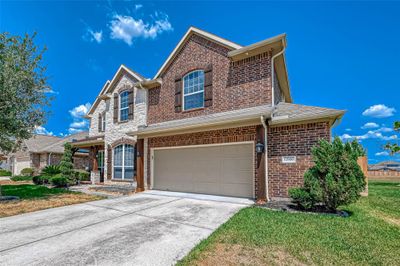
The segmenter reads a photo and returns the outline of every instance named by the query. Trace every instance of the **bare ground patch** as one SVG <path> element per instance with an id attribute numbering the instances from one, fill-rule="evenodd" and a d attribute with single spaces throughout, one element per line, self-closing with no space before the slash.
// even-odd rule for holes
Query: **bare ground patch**
<path id="1" fill-rule="evenodd" d="M 212 251 L 206 251 L 195 263 L 195 265 L 203 266 L 220 265 L 295 265 L 299 266 L 304 264 L 290 254 L 285 250 L 281 248 L 266 248 L 245 246 L 237 244 L 234 245 L 218 243 Z"/>
<path id="2" fill-rule="evenodd" d="M 43 199 L 32 199 L 22 200 L 15 202 L 10 202 L 0 203 L 0 217 L 4 217 L 41 210 L 51 208 L 58 207 L 85 202 L 102 199 L 101 197 L 91 195 L 83 194 L 77 194 L 64 194 L 51 196 Z"/>
<path id="3" fill-rule="evenodd" d="M 383 220 L 388 223 L 394 225 L 399 226 L 400 228 L 400 219 L 389 216 L 382 212 L 377 210 L 373 210 L 375 211 L 371 212 L 372 215 L 377 218 Z"/>
<path id="4" fill-rule="evenodd" d="M 29 184 L 33 184 L 33 182 L 31 181 L 20 181 L 4 180 L 0 180 L 0 185 L 16 185 Z"/>

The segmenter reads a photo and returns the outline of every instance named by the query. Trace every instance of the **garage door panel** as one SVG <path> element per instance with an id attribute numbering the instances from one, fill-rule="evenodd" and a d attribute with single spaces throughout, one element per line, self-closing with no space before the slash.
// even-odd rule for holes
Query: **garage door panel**
<path id="1" fill-rule="evenodd" d="M 249 197 L 253 197 L 253 180 L 254 176 L 253 165 L 253 144 L 235 144 L 233 145 L 222 145 L 195 147 L 174 148 L 170 149 L 154 150 L 153 165 L 153 188 L 162 190 L 181 191 L 232 196 Z"/>

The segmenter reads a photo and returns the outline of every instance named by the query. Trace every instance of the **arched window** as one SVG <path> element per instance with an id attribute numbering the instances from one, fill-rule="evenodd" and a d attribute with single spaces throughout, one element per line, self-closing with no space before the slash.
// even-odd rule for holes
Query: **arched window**
<path id="1" fill-rule="evenodd" d="M 134 170 L 135 160 L 134 155 L 135 153 L 134 146 L 127 144 L 123 144 L 114 148 L 114 162 L 113 169 L 114 167 L 114 172 L 113 179 L 132 180 L 134 177 Z"/>
<path id="2" fill-rule="evenodd" d="M 120 94 L 120 111 L 119 109 L 120 117 L 120 121 L 124 121 L 128 120 L 129 108 L 129 92 L 127 91 L 125 91 Z"/>
<path id="3" fill-rule="evenodd" d="M 183 104 L 184 110 L 188 110 L 196 108 L 200 108 L 204 107 L 204 70 L 197 70 L 187 74 L 183 78 Z"/>

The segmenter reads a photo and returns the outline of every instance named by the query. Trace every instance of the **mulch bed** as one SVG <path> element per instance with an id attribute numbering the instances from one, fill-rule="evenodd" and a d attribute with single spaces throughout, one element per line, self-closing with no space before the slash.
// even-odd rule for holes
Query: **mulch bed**
<path id="1" fill-rule="evenodd" d="M 288 200 L 284 200 L 282 201 L 271 201 L 264 204 L 260 204 L 257 206 L 261 207 L 274 210 L 278 210 L 283 211 L 297 213 L 303 213 L 320 214 L 337 216 L 344 217 L 349 217 L 350 215 L 348 212 L 339 210 L 334 212 L 328 210 L 321 205 L 320 206 L 316 206 L 314 209 L 310 210 L 305 210 L 301 208 L 292 202 Z"/>

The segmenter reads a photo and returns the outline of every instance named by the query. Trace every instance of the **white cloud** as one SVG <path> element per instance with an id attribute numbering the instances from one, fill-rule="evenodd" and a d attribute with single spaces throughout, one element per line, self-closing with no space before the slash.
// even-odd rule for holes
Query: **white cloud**
<path id="1" fill-rule="evenodd" d="M 69 134 L 73 134 L 78 133 L 84 131 L 84 129 L 69 128 L 68 130 Z"/>
<path id="2" fill-rule="evenodd" d="M 362 115 L 367 116 L 378 118 L 384 118 L 389 117 L 394 115 L 394 112 L 396 112 L 395 108 L 390 108 L 383 104 L 378 104 L 370 107 L 363 112 Z"/>
<path id="3" fill-rule="evenodd" d="M 367 122 L 369 123 L 366 123 L 360 128 L 365 129 L 377 128 L 380 126 L 376 123 L 372 122 Z"/>
<path id="4" fill-rule="evenodd" d="M 347 128 L 346 127 L 345 131 L 349 132 L 353 130 L 351 128 Z"/>
<path id="5" fill-rule="evenodd" d="M 88 129 L 88 122 L 83 118 L 84 114 L 85 116 L 89 110 L 91 106 L 90 102 L 85 104 L 82 104 L 75 107 L 69 111 L 72 117 L 73 121 L 70 125 L 68 131 L 71 134 L 77 133 Z"/>
<path id="6" fill-rule="evenodd" d="M 101 43 L 103 40 L 103 34 L 102 30 L 98 31 L 93 31 L 89 26 L 86 31 L 86 33 L 83 37 L 83 39 L 88 41 L 93 42 Z"/>
<path id="7" fill-rule="evenodd" d="M 141 4 L 136 4 L 135 6 L 135 10 L 138 10 L 142 8 L 144 6 Z"/>
<path id="8" fill-rule="evenodd" d="M 70 127 L 73 128 L 83 128 L 87 127 L 88 124 L 87 121 L 83 120 L 81 121 L 77 121 L 70 124 Z"/>
<path id="9" fill-rule="evenodd" d="M 82 104 L 78 106 L 75 107 L 69 111 L 73 118 L 78 118 L 78 119 L 83 117 L 89 110 L 91 106 L 90 102 L 85 104 Z"/>
<path id="10" fill-rule="evenodd" d="M 383 152 L 379 152 L 375 153 L 375 156 L 387 156 L 390 154 L 386 151 L 381 151 Z"/>
<path id="11" fill-rule="evenodd" d="M 139 37 L 147 39 L 148 38 L 154 39 L 160 34 L 165 31 L 169 31 L 173 30 L 172 26 L 167 15 L 163 14 L 159 15 L 157 12 L 154 16 L 158 19 L 151 23 L 143 21 L 142 19 L 136 19 L 130 16 L 116 15 L 113 18 L 110 22 L 110 28 L 111 32 L 110 36 L 112 40 L 113 39 L 122 40 L 130 46 L 132 45 L 134 39 Z"/>
<path id="12" fill-rule="evenodd" d="M 391 128 L 386 127 L 382 127 L 380 128 L 376 131 L 381 132 L 387 132 L 385 133 L 390 132 L 395 131 Z"/>
<path id="13" fill-rule="evenodd" d="M 45 127 L 41 126 L 37 126 L 35 129 L 35 133 L 37 134 L 44 135 L 48 135 L 52 136 L 54 135 L 53 132 L 47 130 Z"/>
<path id="14" fill-rule="evenodd" d="M 394 140 L 398 139 L 398 136 L 396 135 L 387 136 L 383 135 L 380 131 L 380 129 L 376 130 L 371 130 L 366 133 L 362 135 L 350 135 L 346 133 L 340 136 L 341 139 L 344 140 L 348 140 L 355 139 L 360 140 L 373 139 L 384 140 L 382 141 Z"/>

